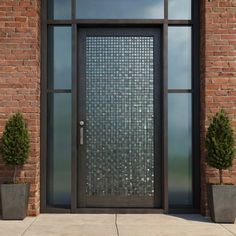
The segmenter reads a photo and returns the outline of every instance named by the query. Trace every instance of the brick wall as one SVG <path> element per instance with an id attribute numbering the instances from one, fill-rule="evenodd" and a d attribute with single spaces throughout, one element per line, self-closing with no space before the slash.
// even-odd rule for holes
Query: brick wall
<path id="1" fill-rule="evenodd" d="M 31 183 L 28 215 L 35 215 L 39 213 L 39 183 L 40 179 L 39 175 L 40 165 L 39 157 L 40 137 L 40 53 L 40 26 L 39 28 L 40 21 L 39 17 L 40 13 L 40 4 L 38 0 L 0 0 L 0 134 L 1 136 L 6 121 L 13 112 L 20 111 L 23 113 L 27 121 L 30 133 L 31 149 L 30 157 L 28 163 L 22 167 L 17 176 L 27 182 Z M 6 167 L 0 157 L 0 183 L 9 180 L 9 176 L 12 176 L 12 168 Z"/>
<path id="2" fill-rule="evenodd" d="M 236 0 L 202 0 L 201 13 L 201 83 L 201 115 L 202 119 L 201 132 L 201 151 L 202 157 L 201 168 L 202 174 L 201 178 L 202 188 L 201 194 L 202 204 L 202 212 L 203 214 L 207 213 L 206 192 L 206 182 L 218 182 L 218 174 L 217 170 L 207 167 L 205 161 L 204 139 L 208 122 L 208 117 L 216 113 L 221 108 L 223 108 L 230 114 L 236 135 Z M 236 160 L 230 171 L 224 171 L 224 183 L 236 183 Z"/>

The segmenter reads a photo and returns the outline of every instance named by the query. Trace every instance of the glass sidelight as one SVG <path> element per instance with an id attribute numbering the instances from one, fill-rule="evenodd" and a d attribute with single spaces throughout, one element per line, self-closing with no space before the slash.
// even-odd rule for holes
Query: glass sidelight
<path id="1" fill-rule="evenodd" d="M 192 55 L 191 46 L 192 28 L 190 27 L 169 27 L 168 34 L 169 34 L 168 45 L 168 57 L 169 61 L 168 68 L 168 76 L 169 74 L 168 83 L 169 92 L 168 99 L 168 179 L 169 199 L 169 203 L 171 207 L 186 206 L 191 206 L 193 203 L 193 189 L 192 152 L 192 93 L 192 61 L 191 59 Z"/>
<path id="2" fill-rule="evenodd" d="M 53 206 L 69 206 L 71 201 L 71 154 L 72 144 L 71 140 L 72 131 L 71 127 L 72 113 L 71 78 L 71 69 L 72 65 L 71 60 L 71 27 L 56 26 L 49 28 L 48 37 L 48 51 L 50 52 L 48 58 L 48 75 L 47 87 L 48 85 L 47 102 L 48 112 L 47 119 L 48 125 L 47 132 L 48 148 L 47 157 L 48 171 L 47 169 L 48 177 L 47 185 L 48 193 L 47 204 Z"/>
<path id="3" fill-rule="evenodd" d="M 192 204 L 192 142 L 192 101 L 191 94 L 182 93 L 170 93 L 168 98 L 169 102 L 168 105 L 169 117 L 168 122 L 169 128 L 168 137 L 169 149 L 168 147 L 169 155 L 169 172 L 168 176 L 169 182 L 169 201 L 170 205 L 183 205 L 188 206 Z"/>
<path id="4" fill-rule="evenodd" d="M 63 205 L 65 206 L 70 205 L 71 195 L 71 130 L 71 107 L 67 105 L 71 103 L 71 94 L 67 93 L 57 93 L 53 94 L 51 93 L 48 97 L 48 104 L 50 111 L 48 118 L 49 119 L 49 123 L 48 135 L 50 147 L 49 152 L 50 157 L 49 164 L 50 167 L 49 172 L 49 184 L 48 188 L 49 192 L 49 199 L 48 203 L 51 205 Z"/>
<path id="5" fill-rule="evenodd" d="M 91 30 L 84 30 L 79 37 L 81 37 L 80 41 L 85 43 L 81 47 L 82 61 L 83 68 L 81 68 L 79 97 L 80 101 L 79 116 L 79 132 L 80 136 L 79 155 L 79 175 L 80 184 L 78 188 L 79 194 L 79 206 L 95 207 L 155 207 L 154 195 L 158 194 L 160 204 L 161 193 L 159 187 L 161 182 L 159 178 L 155 183 L 155 177 L 161 165 L 160 154 L 155 153 L 155 145 L 154 141 L 155 131 L 155 108 L 160 109 L 156 103 L 154 91 L 160 94 L 155 87 L 155 80 L 160 80 L 158 72 L 160 53 L 159 43 L 160 39 L 158 29 L 153 37 L 151 33 L 139 33 L 134 30 L 133 34 L 121 29 L 116 31 L 102 30 L 103 34 L 95 33 Z M 159 165 L 155 171 L 155 164 Z"/>

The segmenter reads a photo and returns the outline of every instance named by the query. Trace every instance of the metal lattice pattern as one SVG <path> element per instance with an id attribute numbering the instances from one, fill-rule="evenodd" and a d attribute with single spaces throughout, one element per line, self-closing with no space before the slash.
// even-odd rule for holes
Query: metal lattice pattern
<path id="1" fill-rule="evenodd" d="M 153 91 L 154 68 L 153 57 L 153 37 L 131 36 L 123 37 L 119 36 L 107 37 L 99 37 L 86 37 L 86 142 L 87 170 L 86 191 L 88 196 L 110 196 L 115 195 L 130 196 L 134 195 L 139 196 L 154 196 L 154 148 Z"/>

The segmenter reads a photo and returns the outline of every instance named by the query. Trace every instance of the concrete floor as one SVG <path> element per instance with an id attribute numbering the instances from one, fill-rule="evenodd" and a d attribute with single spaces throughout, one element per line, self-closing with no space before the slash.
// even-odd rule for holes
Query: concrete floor
<path id="1" fill-rule="evenodd" d="M 152 214 L 137 214 L 133 215 L 127 214 L 112 215 L 76 214 L 42 214 L 37 217 L 28 217 L 22 221 L 6 221 L 0 220 L 0 236 L 79 236 L 173 236 L 229 236 L 236 235 L 236 224 L 214 224 L 208 219 L 199 215 L 174 215 Z"/>

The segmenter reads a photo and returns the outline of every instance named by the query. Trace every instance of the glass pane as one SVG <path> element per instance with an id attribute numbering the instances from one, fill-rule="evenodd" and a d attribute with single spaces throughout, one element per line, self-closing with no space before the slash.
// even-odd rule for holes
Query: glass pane
<path id="1" fill-rule="evenodd" d="M 71 55 L 72 48 L 71 43 L 71 27 L 50 27 L 49 31 L 48 52 L 48 63 L 49 67 L 48 74 L 48 87 L 51 89 L 71 89 L 72 68 Z"/>
<path id="2" fill-rule="evenodd" d="M 154 145 L 153 140 L 154 136 L 153 105 L 153 81 L 154 77 L 153 50 L 154 42 L 153 37 L 138 37 L 134 36 L 130 37 L 114 37 L 87 37 L 86 44 L 86 134 L 87 145 L 86 147 L 87 165 L 87 176 L 86 191 L 88 196 L 148 196 L 153 197 L 154 191 Z"/>
<path id="3" fill-rule="evenodd" d="M 48 14 L 49 19 L 71 19 L 71 0 L 48 0 Z"/>
<path id="4" fill-rule="evenodd" d="M 160 19 L 164 18 L 164 1 L 162 0 L 104 0 L 77 0 L 77 17 L 80 19 L 156 19 L 160 18 Z"/>
<path id="5" fill-rule="evenodd" d="M 49 118 L 48 122 L 49 136 L 49 141 L 48 145 L 49 153 L 49 183 L 49 204 L 54 205 L 70 205 L 71 185 L 71 94 L 67 93 L 59 93 L 57 94 L 49 94 L 48 100 L 49 110 Z"/>
<path id="6" fill-rule="evenodd" d="M 169 15 L 169 19 L 191 19 L 191 8 L 192 0 L 169 0 L 168 3 L 169 10 L 168 15 Z"/>
<path id="7" fill-rule="evenodd" d="M 191 81 L 192 75 L 191 77 L 192 71 L 191 73 L 192 68 L 191 64 L 191 27 L 169 27 L 168 34 L 168 58 L 169 62 L 168 67 L 168 73 L 169 77 L 168 82 L 169 89 L 191 89 Z"/>
<path id="8" fill-rule="evenodd" d="M 192 119 L 191 98 L 191 94 L 169 94 L 168 115 L 168 161 L 169 165 L 168 169 L 169 193 L 169 205 L 192 205 L 192 163 L 191 159 L 192 155 Z"/>

